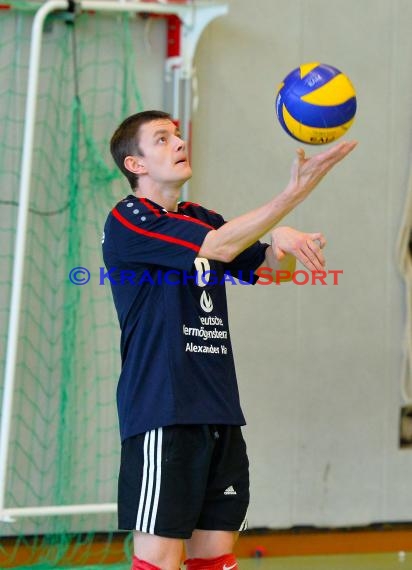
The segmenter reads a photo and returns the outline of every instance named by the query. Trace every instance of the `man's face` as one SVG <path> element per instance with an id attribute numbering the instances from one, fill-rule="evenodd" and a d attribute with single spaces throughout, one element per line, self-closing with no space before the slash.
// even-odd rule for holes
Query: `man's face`
<path id="1" fill-rule="evenodd" d="M 142 125 L 140 129 L 139 146 L 143 156 L 138 159 L 143 164 L 144 170 L 140 175 L 148 175 L 152 180 L 161 184 L 174 184 L 181 185 L 192 176 L 192 171 L 188 161 L 186 143 L 180 138 L 180 134 L 178 129 L 173 122 L 168 119 L 159 119 Z"/>

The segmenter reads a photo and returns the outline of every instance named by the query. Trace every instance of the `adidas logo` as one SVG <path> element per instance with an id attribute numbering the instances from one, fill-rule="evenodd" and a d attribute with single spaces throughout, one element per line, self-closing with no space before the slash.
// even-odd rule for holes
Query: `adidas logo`
<path id="1" fill-rule="evenodd" d="M 230 486 L 224 491 L 224 495 L 237 495 L 236 491 L 234 490 L 233 486 Z"/>

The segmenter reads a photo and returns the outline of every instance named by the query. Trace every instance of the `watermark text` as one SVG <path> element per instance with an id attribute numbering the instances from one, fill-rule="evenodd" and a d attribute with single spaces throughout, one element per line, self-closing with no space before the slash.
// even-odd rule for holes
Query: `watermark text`
<path id="1" fill-rule="evenodd" d="M 335 286 L 339 284 L 339 277 L 343 274 L 343 270 L 320 270 L 316 271 L 298 270 L 291 272 L 287 270 L 273 270 L 269 267 L 261 267 L 254 271 L 238 271 L 234 277 L 229 271 L 221 273 L 211 270 L 190 272 L 173 269 L 152 271 L 146 269 L 139 272 L 127 269 L 99 267 L 98 285 L 126 286 L 140 286 L 146 284 L 155 286 L 165 284 L 170 286 L 194 284 L 200 287 L 204 287 L 208 285 L 223 285 L 227 284 L 236 285 L 250 285 L 255 283 L 259 285 L 280 285 L 288 282 L 299 286 L 306 285 L 320 285 L 324 286 L 331 285 Z M 68 276 L 72 284 L 83 286 L 91 280 L 91 272 L 85 267 L 79 266 L 71 269 Z"/>

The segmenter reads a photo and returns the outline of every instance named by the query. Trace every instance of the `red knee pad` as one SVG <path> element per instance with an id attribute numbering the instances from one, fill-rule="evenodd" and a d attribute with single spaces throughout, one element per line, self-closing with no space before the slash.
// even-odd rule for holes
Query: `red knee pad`
<path id="1" fill-rule="evenodd" d="M 131 570 L 161 570 L 159 567 L 154 565 L 150 563 L 139 559 L 135 556 L 134 555 L 132 562 Z"/>
<path id="2" fill-rule="evenodd" d="M 189 559 L 184 562 L 188 570 L 239 570 L 235 556 L 232 554 L 226 554 L 219 557 L 213 558 L 209 558 L 205 559 L 199 558 Z"/>

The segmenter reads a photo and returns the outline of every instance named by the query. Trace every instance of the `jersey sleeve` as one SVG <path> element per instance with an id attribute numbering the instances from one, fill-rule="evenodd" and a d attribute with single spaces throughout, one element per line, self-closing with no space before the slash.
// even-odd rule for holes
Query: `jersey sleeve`
<path id="1" fill-rule="evenodd" d="M 150 264 L 163 266 L 176 269 L 189 271 L 208 232 L 214 229 L 211 225 L 184 215 L 158 210 L 145 206 L 141 202 L 123 201 L 114 208 L 110 214 L 109 235 L 105 235 L 105 243 L 110 242 L 112 264 L 115 259 L 122 266 L 132 267 L 138 264 Z"/>
<path id="2" fill-rule="evenodd" d="M 260 276 L 254 275 L 255 270 L 264 262 L 266 249 L 269 247 L 269 244 L 257 241 L 242 252 L 233 260 L 229 263 L 225 263 L 225 271 L 237 279 L 255 284 L 259 277 Z M 209 218 L 215 229 L 217 229 L 227 223 L 227 222 L 221 214 L 210 210 L 207 210 Z"/>
<path id="3" fill-rule="evenodd" d="M 266 250 L 270 246 L 266 243 L 262 243 L 258 241 L 251 245 L 230 262 L 225 264 L 225 271 L 229 273 L 235 278 L 255 284 L 259 277 L 254 274 L 255 270 L 264 262 Z M 253 276 L 251 281 L 251 275 Z"/>

